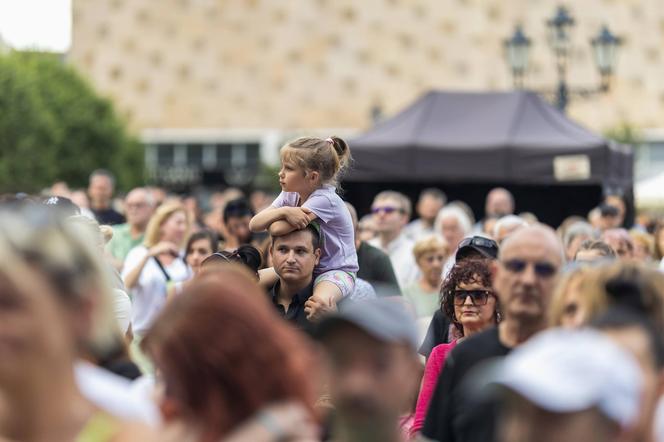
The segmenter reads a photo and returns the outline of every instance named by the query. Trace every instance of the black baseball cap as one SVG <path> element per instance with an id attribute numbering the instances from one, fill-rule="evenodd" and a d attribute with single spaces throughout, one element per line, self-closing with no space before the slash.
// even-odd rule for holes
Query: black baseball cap
<path id="1" fill-rule="evenodd" d="M 459 244 L 455 258 L 457 262 L 469 256 L 469 255 L 478 253 L 483 257 L 491 259 L 497 259 L 499 248 L 498 244 L 492 239 L 481 236 L 471 236 L 463 239 Z"/>

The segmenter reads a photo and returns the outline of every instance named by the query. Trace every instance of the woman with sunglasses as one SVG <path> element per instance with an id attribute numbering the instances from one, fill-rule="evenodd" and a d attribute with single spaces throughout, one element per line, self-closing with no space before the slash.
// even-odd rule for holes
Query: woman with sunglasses
<path id="1" fill-rule="evenodd" d="M 499 320 L 499 316 L 497 299 L 492 289 L 490 266 L 490 259 L 465 259 L 454 265 L 444 282 L 442 288 L 442 303 L 441 308 L 451 321 L 454 329 L 450 336 L 457 336 L 452 342 L 435 346 L 427 361 L 415 413 L 415 419 L 411 432 L 412 437 L 419 432 L 423 426 L 431 398 L 435 390 L 439 375 L 444 365 L 446 356 L 457 344 L 461 340 L 495 325 Z"/>

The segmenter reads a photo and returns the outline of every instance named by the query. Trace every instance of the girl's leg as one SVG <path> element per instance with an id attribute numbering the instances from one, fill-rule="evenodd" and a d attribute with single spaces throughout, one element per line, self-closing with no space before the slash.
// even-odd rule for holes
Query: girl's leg
<path id="1" fill-rule="evenodd" d="M 349 296 L 353 291 L 355 283 L 354 275 L 343 271 L 329 271 L 317 277 L 314 284 L 313 296 L 305 303 L 305 311 L 309 320 L 316 320 L 326 313 L 336 310 L 336 304 L 342 299 Z"/>
<path id="2" fill-rule="evenodd" d="M 333 283 L 328 281 L 322 281 L 315 285 L 312 296 L 307 301 L 305 304 L 305 312 L 307 315 L 307 319 L 311 321 L 316 321 L 326 314 L 333 312 L 337 310 L 336 305 L 343 297 L 341 290 L 338 286 Z"/>

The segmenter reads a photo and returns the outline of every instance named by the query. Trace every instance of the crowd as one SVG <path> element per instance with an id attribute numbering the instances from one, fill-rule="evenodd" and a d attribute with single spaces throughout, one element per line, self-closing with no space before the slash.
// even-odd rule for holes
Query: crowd
<path id="1" fill-rule="evenodd" d="M 533 213 L 516 213 L 517 202 L 506 188 L 490 190 L 481 220 L 463 201 L 448 201 L 441 189 L 425 189 L 414 204 L 402 193 L 390 189 L 376 194 L 369 213 L 362 216 L 335 191 L 352 152 L 342 138 L 298 138 L 281 148 L 280 194 L 227 189 L 204 198 L 172 194 L 158 187 L 139 187 L 117 198 L 113 174 L 102 169 L 92 172 L 87 190 L 70 190 L 66 183 L 57 183 L 39 195 L 4 195 L 0 207 L 0 441 L 242 441 L 546 441 L 664 441 L 664 259 L 664 222 L 642 216 L 627 230 L 625 204 L 620 195 L 608 195 L 585 217 L 571 216 L 555 229 L 539 222 Z"/>

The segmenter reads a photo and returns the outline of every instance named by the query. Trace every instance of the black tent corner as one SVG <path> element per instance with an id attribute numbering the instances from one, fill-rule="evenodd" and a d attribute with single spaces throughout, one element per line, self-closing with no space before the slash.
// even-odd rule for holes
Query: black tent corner
<path id="1" fill-rule="evenodd" d="M 633 183 L 633 164 L 631 148 L 610 141 L 577 124 L 533 92 L 525 91 L 502 92 L 460 92 L 430 91 L 393 117 L 379 124 L 350 142 L 354 165 L 345 179 L 347 190 L 363 185 L 360 207 L 367 208 L 367 190 L 387 187 L 416 190 L 434 185 L 447 189 L 456 189 L 451 193 L 469 202 L 476 212 L 481 212 L 483 201 L 476 201 L 478 195 L 494 185 L 501 185 L 521 194 L 523 205 L 519 210 L 542 211 L 538 204 L 527 203 L 542 200 L 543 192 L 553 197 L 558 193 L 570 194 L 572 202 L 558 206 L 554 214 L 550 205 L 545 211 L 550 222 L 558 222 L 568 214 L 578 214 L 594 206 L 604 191 L 622 192 L 630 200 Z"/>

